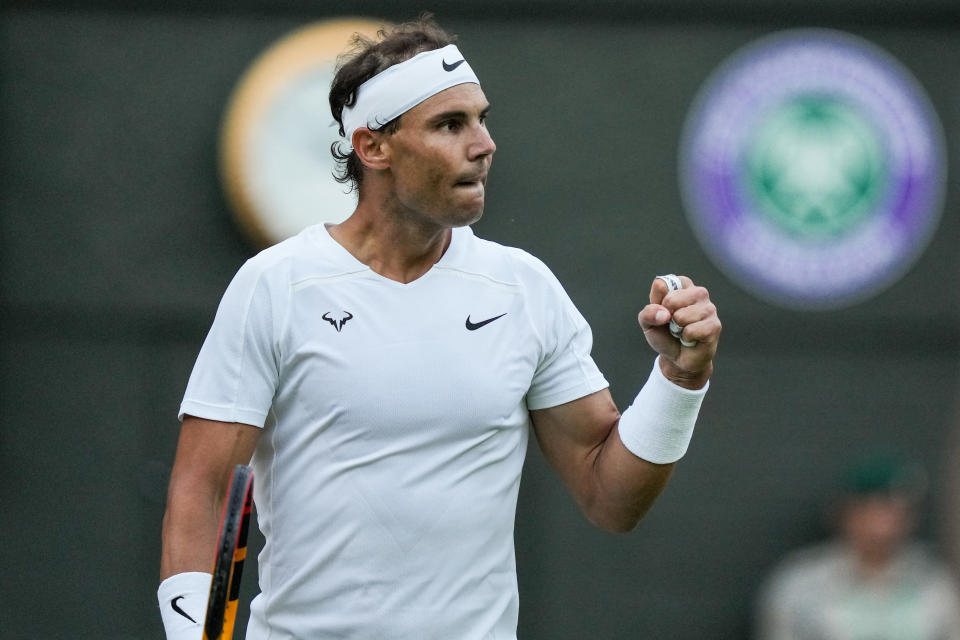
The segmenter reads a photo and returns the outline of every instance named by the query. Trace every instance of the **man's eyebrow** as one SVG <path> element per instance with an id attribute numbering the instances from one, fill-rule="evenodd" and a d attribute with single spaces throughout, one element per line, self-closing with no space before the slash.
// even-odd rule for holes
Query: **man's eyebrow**
<path id="1" fill-rule="evenodd" d="M 468 116 L 468 112 L 465 110 L 450 110 L 432 116 L 429 120 L 430 123 L 437 123 L 451 119 L 463 119 Z M 479 114 L 481 118 L 487 116 L 490 110 L 490 105 L 487 105 Z"/>
<path id="2" fill-rule="evenodd" d="M 460 110 L 452 110 L 450 111 L 446 111 L 435 115 L 430 118 L 430 122 L 438 122 L 450 119 L 466 118 L 466 111 Z"/>

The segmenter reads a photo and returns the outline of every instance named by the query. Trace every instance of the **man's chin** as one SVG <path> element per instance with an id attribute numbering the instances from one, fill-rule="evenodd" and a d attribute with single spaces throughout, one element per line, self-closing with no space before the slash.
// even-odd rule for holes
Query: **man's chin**
<path id="1" fill-rule="evenodd" d="M 459 227 L 471 225 L 479 220 L 483 214 L 483 205 L 479 207 L 475 206 L 468 208 L 463 208 L 451 213 L 448 217 L 448 222 L 451 227 Z"/>
<path id="2" fill-rule="evenodd" d="M 483 214 L 483 208 L 481 207 L 480 209 L 475 211 L 469 215 L 468 219 L 459 226 L 467 226 L 472 224 L 480 220 Z"/>

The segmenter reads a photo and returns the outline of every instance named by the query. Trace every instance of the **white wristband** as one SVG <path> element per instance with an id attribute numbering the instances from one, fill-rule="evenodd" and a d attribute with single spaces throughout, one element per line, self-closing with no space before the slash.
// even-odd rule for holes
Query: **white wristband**
<path id="1" fill-rule="evenodd" d="M 210 587 L 213 574 L 201 572 L 186 572 L 171 576 L 161 583 L 157 593 L 162 618 L 167 640 L 201 640 L 202 636 Z"/>
<path id="2" fill-rule="evenodd" d="M 701 404 L 709 386 L 709 381 L 702 389 L 692 390 L 681 387 L 669 381 L 660 370 L 659 357 L 655 361 L 651 374 L 631 405 L 621 416 L 618 428 L 620 438 L 626 448 L 635 455 L 655 464 L 667 464 L 677 461 L 687 452 Z"/>

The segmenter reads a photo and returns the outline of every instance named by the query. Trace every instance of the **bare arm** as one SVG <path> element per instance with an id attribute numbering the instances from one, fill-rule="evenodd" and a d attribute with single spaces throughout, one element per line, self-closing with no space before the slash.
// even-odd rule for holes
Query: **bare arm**
<path id="1" fill-rule="evenodd" d="M 162 532 L 161 580 L 178 573 L 197 571 L 210 572 L 215 551 L 223 503 L 231 474 L 235 464 L 248 464 L 262 430 L 252 425 L 221 422 L 185 416 L 182 424 L 175 461 L 170 482 Z"/>
<path id="2" fill-rule="evenodd" d="M 656 465 L 636 456 L 625 448 L 618 436 L 616 426 L 620 416 L 608 391 L 603 390 L 563 405 L 530 412 L 536 436 L 545 456 L 559 475 L 588 519 L 597 526 L 610 531 L 625 532 L 633 528 L 657 498 L 669 479 L 674 465 Z"/>
<path id="3" fill-rule="evenodd" d="M 637 456 L 625 447 L 619 436 L 618 427 L 620 415 L 608 391 L 604 390 L 562 405 L 530 412 L 537 439 L 547 459 L 558 473 L 589 520 L 603 529 L 620 532 L 631 530 L 652 505 L 665 486 L 675 464 L 656 464 Z M 706 384 L 713 370 L 713 358 L 722 326 L 706 289 L 694 286 L 688 278 L 682 278 L 685 288 L 670 293 L 662 280 L 655 279 L 650 289 L 650 302 L 640 314 L 638 319 L 648 343 L 660 354 L 660 368 L 666 378 L 676 385 L 690 389 L 700 389 Z M 688 342 L 696 341 L 695 346 L 686 347 L 670 335 L 667 326 L 672 317 L 684 327 L 683 334 Z"/>

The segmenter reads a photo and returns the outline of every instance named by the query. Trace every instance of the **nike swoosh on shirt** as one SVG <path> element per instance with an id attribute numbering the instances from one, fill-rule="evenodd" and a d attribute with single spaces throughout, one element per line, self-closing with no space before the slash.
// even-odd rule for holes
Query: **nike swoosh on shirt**
<path id="1" fill-rule="evenodd" d="M 450 72 L 454 70 L 463 63 L 465 62 L 465 58 L 460 60 L 453 63 L 448 63 L 444 60 L 442 60 L 442 66 L 445 71 Z"/>
<path id="2" fill-rule="evenodd" d="M 176 597 L 171 600 L 171 605 L 174 611 L 179 614 L 191 621 L 191 622 L 196 623 L 194 619 L 182 609 L 178 606 L 177 601 L 185 597 L 186 596 L 181 595 Z"/>
<path id="3" fill-rule="evenodd" d="M 465 322 L 465 326 L 468 330 L 473 331 L 478 329 L 506 315 L 504 312 L 503 314 L 477 322 L 471 322 L 469 314 Z"/>

